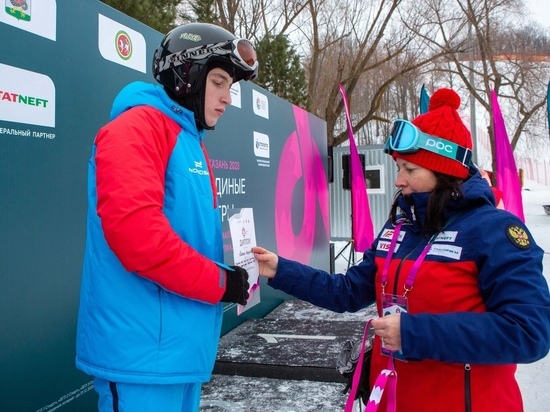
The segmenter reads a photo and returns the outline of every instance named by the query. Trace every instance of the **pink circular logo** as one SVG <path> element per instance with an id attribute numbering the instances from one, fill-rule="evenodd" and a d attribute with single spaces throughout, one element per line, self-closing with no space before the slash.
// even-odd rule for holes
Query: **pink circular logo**
<path id="1" fill-rule="evenodd" d="M 277 179 L 275 207 L 275 229 L 278 254 L 287 258 L 296 260 L 303 263 L 309 263 L 313 251 L 317 213 L 320 211 L 327 238 L 330 230 L 329 225 L 329 202 L 328 187 L 322 159 L 314 140 L 311 136 L 308 119 L 308 113 L 304 110 L 294 106 L 294 114 L 297 128 L 289 137 L 283 148 Z M 298 195 L 303 202 L 303 208 L 298 212 L 292 209 L 293 199 Z M 294 233 L 293 220 L 302 222 L 298 233 Z M 296 192 L 296 187 L 303 187 L 300 191 Z M 293 213 L 301 213 L 301 216 L 293 216 Z"/>

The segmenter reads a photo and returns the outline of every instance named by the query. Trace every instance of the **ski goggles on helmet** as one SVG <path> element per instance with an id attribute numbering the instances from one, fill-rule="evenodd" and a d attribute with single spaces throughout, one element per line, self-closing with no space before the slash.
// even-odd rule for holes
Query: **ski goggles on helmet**
<path id="1" fill-rule="evenodd" d="M 400 154 L 416 153 L 420 148 L 451 159 L 459 162 L 466 167 L 470 165 L 472 154 L 471 150 L 445 139 L 427 134 L 419 130 L 415 125 L 408 121 L 400 119 L 398 119 L 393 122 L 392 130 L 387 140 L 383 151 L 391 155 L 394 151 Z"/>
<path id="2" fill-rule="evenodd" d="M 206 61 L 212 57 L 227 57 L 234 66 L 246 72 L 245 79 L 251 80 L 257 77 L 258 62 L 255 48 L 249 40 L 236 38 L 236 39 L 218 43 L 208 44 L 188 49 L 168 55 L 158 61 L 158 73 L 170 68 L 174 68 L 189 62 L 195 62 Z"/>
<path id="3" fill-rule="evenodd" d="M 258 66 L 257 55 L 255 49 L 250 41 L 246 39 L 234 39 L 224 46 L 221 46 L 222 49 L 230 47 L 231 51 L 230 56 L 233 62 L 238 64 L 242 68 L 246 70 L 256 70 Z"/>

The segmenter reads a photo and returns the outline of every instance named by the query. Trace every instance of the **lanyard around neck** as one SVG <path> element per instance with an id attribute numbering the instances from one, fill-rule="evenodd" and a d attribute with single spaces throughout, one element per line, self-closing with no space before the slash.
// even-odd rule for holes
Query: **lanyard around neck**
<path id="1" fill-rule="evenodd" d="M 382 275 L 382 282 L 383 290 L 387 282 L 387 274 L 390 262 L 392 258 L 393 254 L 399 235 L 403 222 L 399 222 L 394 229 L 391 241 L 384 265 Z"/>
<path id="2" fill-rule="evenodd" d="M 423 249 L 423 251 L 414 263 L 409 273 L 404 286 L 405 290 L 403 296 L 406 296 L 410 290 L 412 290 L 414 281 L 418 273 L 421 264 L 430 250 L 432 245 L 440 233 L 444 231 L 447 226 L 465 212 L 464 211 L 455 215 L 450 219 L 446 223 L 441 231 L 434 234 L 430 239 Z M 382 274 L 382 294 L 384 294 L 386 283 L 387 285 L 387 276 L 389 265 L 391 261 L 403 222 L 400 222 L 395 228 L 392 237 L 389 250 L 386 257 Z"/>

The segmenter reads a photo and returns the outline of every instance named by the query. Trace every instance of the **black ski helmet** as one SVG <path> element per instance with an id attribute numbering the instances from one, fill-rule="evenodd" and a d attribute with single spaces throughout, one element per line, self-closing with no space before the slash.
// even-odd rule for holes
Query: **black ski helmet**
<path id="1" fill-rule="evenodd" d="M 235 82 L 242 80 L 251 80 L 257 77 L 258 65 L 255 49 L 249 40 L 238 38 L 228 31 L 216 25 L 207 23 L 188 23 L 175 28 L 166 35 L 155 52 L 153 59 L 153 75 L 158 82 L 171 92 L 177 99 L 194 94 L 203 84 L 206 74 L 212 67 L 230 65 L 234 70 L 233 76 Z"/>

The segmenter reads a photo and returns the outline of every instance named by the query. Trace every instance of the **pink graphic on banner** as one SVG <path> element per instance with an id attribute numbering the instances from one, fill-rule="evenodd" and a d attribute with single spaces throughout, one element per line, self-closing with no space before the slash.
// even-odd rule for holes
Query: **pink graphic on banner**
<path id="1" fill-rule="evenodd" d="M 320 211 L 327 239 L 330 233 L 329 218 L 329 202 L 328 187 L 322 158 L 310 132 L 307 112 L 299 107 L 293 106 L 296 125 L 296 131 L 291 134 L 283 147 L 277 179 L 275 206 L 275 228 L 278 253 L 282 256 L 304 263 L 309 263 L 312 254 L 315 238 L 315 230 L 318 210 Z M 303 196 L 303 207 L 298 211 L 293 209 L 293 199 L 297 196 Z M 294 220 L 301 221 L 301 226 L 298 234 L 295 234 L 293 226 L 293 214 L 301 212 L 302 216 L 294 216 Z M 301 183 L 302 191 L 296 191 L 296 186 L 300 187 Z"/>
<path id="2" fill-rule="evenodd" d="M 514 214 L 525 223 L 522 200 L 521 189 L 521 184 L 515 162 L 512 149 L 509 141 L 503 117 L 498 103 L 497 94 L 491 89 L 491 100 L 493 111 L 494 126 L 495 146 L 495 156 L 496 154 L 495 165 L 496 187 L 502 192 L 503 196 L 504 209 Z"/>
<path id="3" fill-rule="evenodd" d="M 344 104 L 348 127 L 350 145 L 351 195 L 352 205 L 351 209 L 352 217 L 352 235 L 355 251 L 362 252 L 369 249 L 374 239 L 374 230 L 371 216 L 363 167 L 361 163 L 355 142 L 348 104 L 345 91 L 342 85 L 339 85 L 340 90 Z"/>

